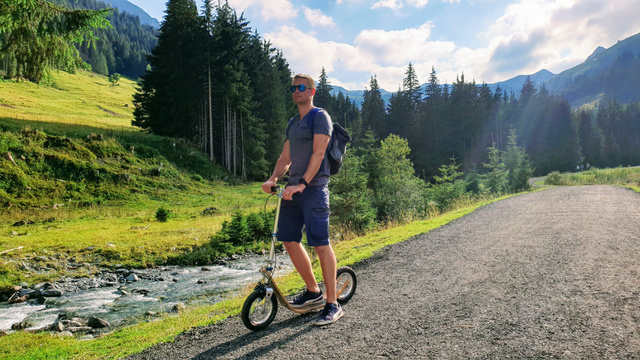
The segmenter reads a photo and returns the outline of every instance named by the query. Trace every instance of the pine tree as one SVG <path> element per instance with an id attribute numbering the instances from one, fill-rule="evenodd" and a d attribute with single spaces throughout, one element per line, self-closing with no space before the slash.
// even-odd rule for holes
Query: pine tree
<path id="1" fill-rule="evenodd" d="M 422 97 L 422 93 L 418 79 L 417 75 L 413 66 L 410 62 L 405 73 L 405 77 L 403 80 L 403 86 L 402 88 L 406 95 L 410 100 L 412 108 L 412 111 L 416 109 Z"/>
<path id="2" fill-rule="evenodd" d="M 316 94 L 314 97 L 314 105 L 322 108 L 329 109 L 333 106 L 331 92 L 333 88 L 328 81 L 328 77 L 323 66 L 321 73 L 319 81 L 317 83 L 317 87 Z"/>
<path id="3" fill-rule="evenodd" d="M 4 58 L 4 63 L 12 65 L 6 66 L 5 73 L 6 78 L 22 76 L 37 83 L 49 76 L 51 70 L 58 69 L 73 70 L 84 65 L 74 44 L 94 40 L 92 29 L 110 26 L 106 18 L 109 13 L 107 9 L 98 11 L 88 10 L 71 10 L 44 0 L 0 0 L 0 59 Z"/>
<path id="4" fill-rule="evenodd" d="M 205 60 L 201 49 L 207 40 L 203 22 L 199 16 L 194 0 L 168 0 L 166 14 L 160 29 L 157 45 L 148 59 L 152 69 L 139 81 L 139 91 L 134 97 L 135 108 L 133 125 L 152 130 L 155 134 L 189 138 L 195 133 L 199 123 L 200 101 L 205 70 Z"/>
<path id="5" fill-rule="evenodd" d="M 375 75 L 371 77 L 370 82 L 369 89 L 364 91 L 363 98 L 363 102 L 361 106 L 362 126 L 363 130 L 366 131 L 370 129 L 380 138 L 385 137 L 389 134 L 387 126 L 387 117 L 384 100 L 383 100 L 377 80 Z"/>
<path id="6" fill-rule="evenodd" d="M 507 147 L 503 155 L 505 168 L 508 172 L 508 176 L 509 190 L 513 192 L 525 191 L 530 188 L 528 181 L 533 174 L 533 166 L 524 149 L 518 146 L 517 141 L 517 135 L 516 130 L 512 128 L 509 133 Z"/>

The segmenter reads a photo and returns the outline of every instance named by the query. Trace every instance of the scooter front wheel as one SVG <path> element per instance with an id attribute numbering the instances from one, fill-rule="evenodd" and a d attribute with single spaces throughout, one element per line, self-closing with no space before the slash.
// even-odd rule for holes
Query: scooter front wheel
<path id="1" fill-rule="evenodd" d="M 337 269 L 336 292 L 337 290 L 337 300 L 340 304 L 344 304 L 352 298 L 356 290 L 357 284 L 357 280 L 355 272 L 350 268 L 345 266 Z"/>
<path id="2" fill-rule="evenodd" d="M 267 327 L 274 319 L 277 312 L 277 300 L 275 295 L 268 297 L 266 291 L 263 289 L 256 289 L 247 298 L 244 303 L 241 314 L 244 325 L 249 329 L 253 331 L 261 330 Z"/>

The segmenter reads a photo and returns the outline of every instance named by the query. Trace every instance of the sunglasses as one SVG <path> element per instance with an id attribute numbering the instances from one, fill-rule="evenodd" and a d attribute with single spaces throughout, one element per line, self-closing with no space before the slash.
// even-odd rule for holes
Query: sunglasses
<path id="1" fill-rule="evenodd" d="M 301 92 L 303 92 L 308 88 L 305 85 L 301 84 L 299 85 L 292 85 L 289 89 L 291 93 L 295 93 L 296 89 L 297 90 Z"/>

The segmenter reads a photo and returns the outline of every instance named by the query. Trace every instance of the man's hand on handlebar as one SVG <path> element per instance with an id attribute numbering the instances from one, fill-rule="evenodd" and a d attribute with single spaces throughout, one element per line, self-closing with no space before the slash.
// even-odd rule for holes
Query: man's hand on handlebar
<path id="1" fill-rule="evenodd" d="M 292 200 L 293 195 L 297 194 L 298 193 L 302 193 L 306 187 L 304 184 L 298 184 L 300 185 L 289 186 L 285 188 L 282 198 L 285 200 Z"/>
<path id="2" fill-rule="evenodd" d="M 272 189 L 277 187 L 276 181 L 270 179 L 268 180 L 262 184 L 262 190 L 266 193 L 270 194 L 274 194 L 276 192 Z"/>

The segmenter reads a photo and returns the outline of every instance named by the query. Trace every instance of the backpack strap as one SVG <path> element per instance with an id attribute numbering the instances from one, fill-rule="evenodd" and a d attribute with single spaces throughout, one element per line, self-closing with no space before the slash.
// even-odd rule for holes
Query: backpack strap
<path id="1" fill-rule="evenodd" d="M 307 115 L 307 126 L 310 130 L 311 129 L 313 135 L 314 119 L 316 114 L 323 109 L 316 107 L 315 107 L 311 109 Z M 294 117 L 289 120 L 285 132 L 288 137 L 289 131 L 289 130 L 293 124 L 295 117 Z"/>
<path id="2" fill-rule="evenodd" d="M 316 115 L 322 109 L 318 107 L 315 107 L 311 109 L 307 115 L 307 125 L 312 131 L 313 134 L 315 114 Z"/>

